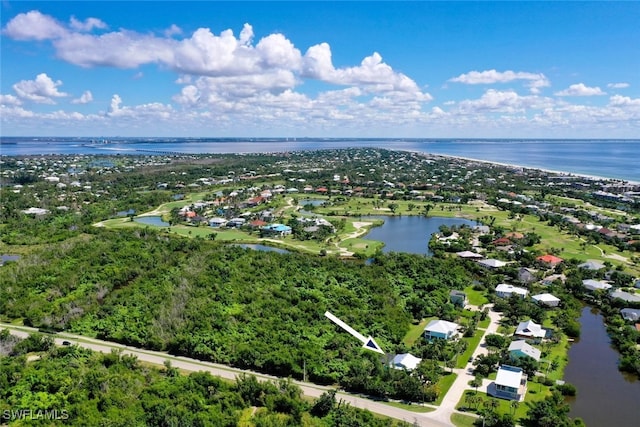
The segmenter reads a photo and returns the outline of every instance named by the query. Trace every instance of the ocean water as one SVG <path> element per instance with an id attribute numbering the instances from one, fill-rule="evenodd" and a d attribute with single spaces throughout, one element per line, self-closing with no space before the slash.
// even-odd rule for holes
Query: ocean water
<path id="1" fill-rule="evenodd" d="M 248 153 L 281 152 L 354 147 L 372 147 L 396 150 L 406 150 L 468 158 L 576 174 L 596 176 L 640 182 L 640 140 L 567 140 L 513 139 L 318 139 L 304 138 L 252 139 L 230 138 L 219 139 L 167 138 L 140 138 L 112 139 L 108 141 L 85 138 L 13 138 L 5 137 L 0 140 L 0 155 L 14 156 L 48 154 L 107 154 L 136 155 Z"/>

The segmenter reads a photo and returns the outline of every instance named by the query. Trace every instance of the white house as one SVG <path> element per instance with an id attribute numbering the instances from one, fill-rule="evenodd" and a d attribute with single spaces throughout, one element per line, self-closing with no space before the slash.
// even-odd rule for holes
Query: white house
<path id="1" fill-rule="evenodd" d="M 459 325 L 455 323 L 443 320 L 432 320 L 427 325 L 424 330 L 425 338 L 429 340 L 433 338 L 445 339 L 447 340 L 451 338 L 456 335 L 459 327 Z"/>
<path id="2" fill-rule="evenodd" d="M 396 369 L 404 369 L 408 371 L 411 371 L 415 369 L 421 361 L 422 359 L 418 358 L 414 356 L 409 353 L 403 354 L 398 354 L 393 358 L 392 363 L 392 367 Z"/>
<path id="3" fill-rule="evenodd" d="M 640 302 L 640 297 L 639 295 L 623 291 L 616 290 L 610 292 L 610 297 L 613 298 L 617 298 L 622 300 L 626 302 Z"/>
<path id="4" fill-rule="evenodd" d="M 527 377 L 524 373 L 521 368 L 505 365 L 501 365 L 498 370 L 495 382 L 490 385 L 487 389 L 488 394 L 492 395 L 492 396 L 509 400 L 522 401 L 526 393 L 526 387 Z"/>
<path id="5" fill-rule="evenodd" d="M 538 340 L 545 337 L 547 331 L 531 320 L 520 322 L 514 334 L 516 336 L 521 338 Z"/>
<path id="6" fill-rule="evenodd" d="M 511 284 L 499 284 L 495 290 L 497 296 L 504 298 L 509 298 L 514 294 L 519 296 L 523 298 L 528 294 L 528 290 L 510 285 Z"/>
<path id="7" fill-rule="evenodd" d="M 556 307 L 560 304 L 560 299 L 549 293 L 543 293 L 545 294 L 540 294 L 532 296 L 532 299 L 536 301 L 538 304 L 543 305 L 550 307 Z"/>
<path id="8" fill-rule="evenodd" d="M 539 362 L 541 355 L 541 351 L 527 343 L 525 340 L 515 340 L 517 341 L 512 341 L 508 349 L 509 354 L 512 359 L 523 357 L 530 357 Z"/>
<path id="9" fill-rule="evenodd" d="M 603 290 L 609 289 L 613 286 L 609 284 L 601 281 L 590 279 L 586 279 L 582 281 L 584 288 L 590 291 Z"/>
<path id="10" fill-rule="evenodd" d="M 477 261 L 478 263 L 479 264 L 486 268 L 493 269 L 503 267 L 507 265 L 507 262 L 502 261 L 495 259 L 485 259 L 487 260 L 483 260 Z"/>
<path id="11" fill-rule="evenodd" d="M 635 321 L 633 322 L 640 320 L 640 309 L 626 308 L 622 309 L 621 310 L 621 314 L 624 319 L 630 321 Z"/>

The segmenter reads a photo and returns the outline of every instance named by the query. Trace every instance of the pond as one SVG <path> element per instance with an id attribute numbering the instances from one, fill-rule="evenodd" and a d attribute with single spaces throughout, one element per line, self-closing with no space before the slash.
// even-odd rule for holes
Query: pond
<path id="1" fill-rule="evenodd" d="M 569 362 L 565 369 L 564 379 L 577 387 L 577 396 L 566 400 L 571 406 L 570 417 L 581 417 L 587 426 L 601 426 L 634 427 L 639 424 L 640 406 L 640 382 L 634 376 L 620 372 L 617 368 L 619 354 L 611 345 L 602 316 L 593 307 L 584 307 L 580 318 L 581 330 L 581 337 L 572 344 L 568 354 Z"/>
<path id="2" fill-rule="evenodd" d="M 161 227 L 168 227 L 171 225 L 167 222 L 163 221 L 161 217 L 159 216 L 145 216 L 143 217 L 138 217 L 134 218 L 134 221 L 137 222 L 144 224 Z"/>
<path id="3" fill-rule="evenodd" d="M 445 225 L 449 227 L 465 225 L 472 227 L 476 226 L 476 222 L 460 218 L 433 217 L 415 216 L 365 216 L 361 220 L 374 219 L 383 219 L 385 223 L 381 226 L 372 228 L 363 239 L 382 241 L 385 245 L 382 252 L 404 252 L 417 254 L 432 255 L 428 247 L 429 242 L 432 234 L 439 232 L 440 225 Z"/>
<path id="4" fill-rule="evenodd" d="M 266 245 L 256 244 L 237 244 L 237 246 L 254 250 L 269 252 L 274 252 L 286 254 L 286 253 L 290 253 L 288 250 L 272 247 Z"/>
<path id="5" fill-rule="evenodd" d="M 303 199 L 298 201 L 298 205 L 301 206 L 309 205 L 318 206 L 322 206 L 326 201 L 327 200 L 313 199 Z"/>

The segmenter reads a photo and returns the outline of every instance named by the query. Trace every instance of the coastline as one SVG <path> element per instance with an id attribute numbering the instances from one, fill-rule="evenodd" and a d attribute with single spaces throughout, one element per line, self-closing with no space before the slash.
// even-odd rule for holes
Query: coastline
<path id="1" fill-rule="evenodd" d="M 519 168 L 525 170 L 530 170 L 548 173 L 569 177 L 578 177 L 596 181 L 614 181 L 623 183 L 627 183 L 635 185 L 640 185 L 640 181 L 636 181 L 627 179 L 615 178 L 593 175 L 582 173 L 569 172 L 530 166 L 493 161 L 466 157 L 454 155 L 439 154 L 412 150 L 406 150 L 416 153 L 421 153 L 427 155 L 451 159 L 455 159 L 480 163 L 497 165 L 512 168 Z"/>

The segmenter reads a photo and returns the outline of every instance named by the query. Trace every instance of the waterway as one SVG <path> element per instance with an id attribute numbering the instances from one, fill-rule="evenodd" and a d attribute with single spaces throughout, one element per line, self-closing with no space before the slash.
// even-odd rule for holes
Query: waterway
<path id="1" fill-rule="evenodd" d="M 431 256 L 432 254 L 428 246 L 432 234 L 439 232 L 440 225 L 453 226 L 467 225 L 471 227 L 475 226 L 476 222 L 461 218 L 430 217 L 418 216 L 368 216 L 362 218 L 363 220 L 372 219 L 383 219 L 385 223 L 381 226 L 372 228 L 370 232 L 363 239 L 381 241 L 384 243 L 383 252 L 403 252 L 417 254 L 421 254 Z"/>
<path id="2" fill-rule="evenodd" d="M 581 417 L 588 427 L 635 427 L 640 425 L 640 383 L 635 376 L 624 374 L 617 369 L 619 354 L 611 345 L 602 317 L 597 310 L 591 307 L 585 307 L 582 311 L 580 319 L 581 329 L 581 337 L 571 346 L 568 354 L 569 362 L 565 370 L 565 380 L 577 387 L 577 397 L 568 399 L 571 406 L 570 417 Z"/>
<path id="3" fill-rule="evenodd" d="M 268 252 L 275 252 L 283 254 L 291 253 L 289 251 L 285 249 L 277 248 L 265 245 L 257 244 L 237 244 L 237 246 L 244 248 L 261 251 Z"/>

